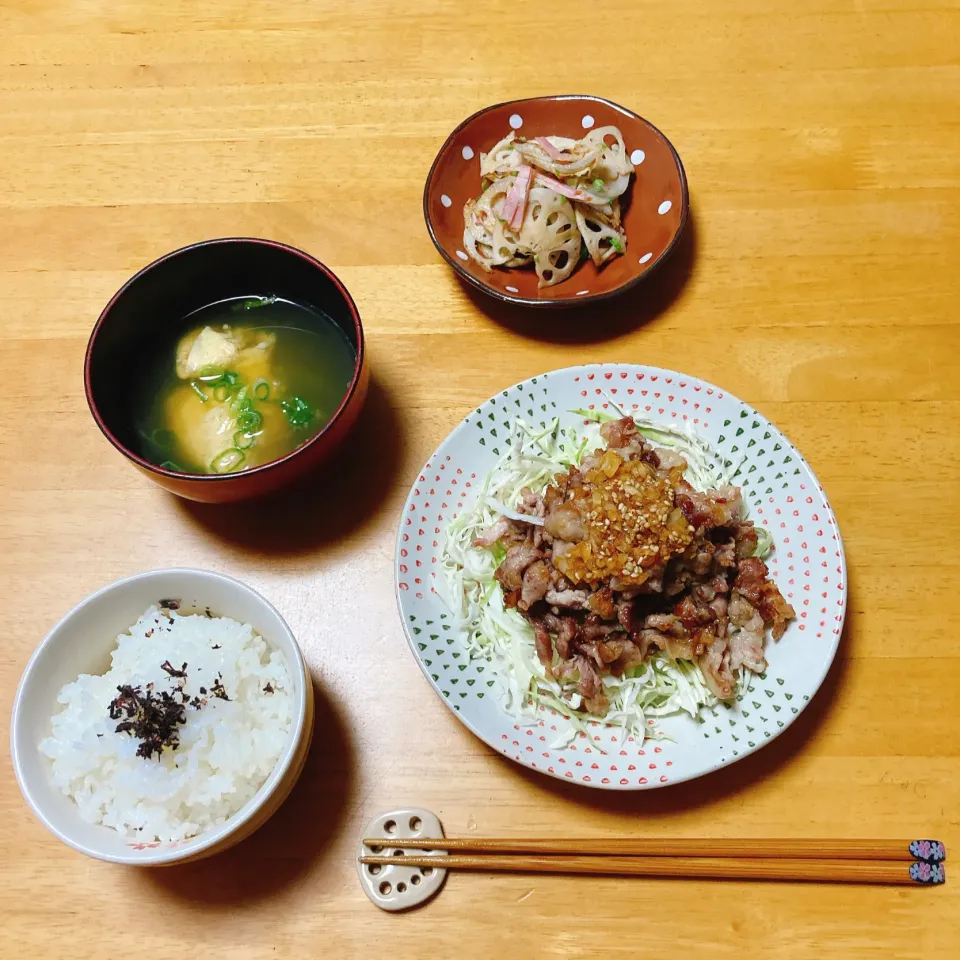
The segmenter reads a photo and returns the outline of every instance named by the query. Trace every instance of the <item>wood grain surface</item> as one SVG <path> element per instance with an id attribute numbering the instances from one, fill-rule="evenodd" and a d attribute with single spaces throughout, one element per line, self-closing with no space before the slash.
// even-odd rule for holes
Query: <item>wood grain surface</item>
<path id="1" fill-rule="evenodd" d="M 381 914 L 362 894 L 352 861 L 357 837 L 375 812 L 410 803 L 436 810 L 450 833 L 486 835 L 934 836 L 960 851 L 960 131 L 960 8 L 955 0 L 612 0 L 607 4 L 362 0 L 222 0 L 204 5 L 188 0 L 3 0 L 0 16 L 0 580 L 4 641 L 0 650 L 0 955 L 13 958 L 200 957 L 513 957 L 908 958 L 960 956 L 960 885 L 933 890 L 570 877 L 452 876 L 437 900 L 409 916 Z M 408 653 L 395 607 L 391 565 L 397 513 L 421 463 L 467 411 L 504 386 L 551 368 L 588 361 L 634 361 L 673 367 L 721 384 L 775 421 L 803 451 L 832 499 L 846 543 L 852 593 L 840 657 L 819 696 L 784 736 L 759 753 L 711 777 L 660 791 L 609 796 L 540 777 L 500 758 L 472 737 L 434 696 Z M 58 843 L 27 812 L 6 759 L 9 706 L 28 655 L 55 620 L 100 585 L 146 568 L 191 564 L 231 573 L 268 595 L 292 625 L 317 676 L 319 728 L 303 779 L 286 805 L 258 834 L 222 858 L 184 868 L 144 873 L 87 860 Z M 300 245 L 336 269 L 356 298 L 367 329 L 374 384 L 359 432 L 340 461 L 299 496 L 254 510 L 194 506 L 171 498 L 133 471 L 97 432 L 84 403 L 80 366 L 87 335 L 102 306 L 129 275 L 160 254 L 201 238 L 246 233 Z M 423 227 L 419 195 L 433 154 L 456 123 L 481 106 L 513 96 L 591 92 L 628 105 L 666 131 L 690 176 L 692 229 L 666 269 L 631 295 L 594 311 L 553 316 L 507 309 L 464 289 L 438 257 Z"/>

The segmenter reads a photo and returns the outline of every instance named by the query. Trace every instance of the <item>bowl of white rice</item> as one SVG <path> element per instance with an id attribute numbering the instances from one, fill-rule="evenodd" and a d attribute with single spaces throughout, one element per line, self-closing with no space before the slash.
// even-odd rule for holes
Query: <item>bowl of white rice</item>
<path id="1" fill-rule="evenodd" d="M 63 841 L 84 854 L 103 860 L 146 867 L 198 859 L 226 849 L 252 833 L 281 806 L 303 769 L 313 730 L 313 692 L 310 676 L 294 636 L 276 609 L 255 591 L 230 577 L 203 570 L 173 569 L 143 573 L 104 587 L 74 608 L 47 635 L 32 656 L 18 687 L 11 724 L 11 754 L 22 793 L 39 820 Z"/>

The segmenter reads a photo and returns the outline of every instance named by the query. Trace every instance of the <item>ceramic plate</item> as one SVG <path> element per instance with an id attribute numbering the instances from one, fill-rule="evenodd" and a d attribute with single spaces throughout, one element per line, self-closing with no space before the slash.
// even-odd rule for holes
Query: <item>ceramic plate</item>
<path id="1" fill-rule="evenodd" d="M 426 225 L 439 252 L 466 282 L 502 300 L 530 306 L 555 307 L 604 299 L 624 292 L 649 273 L 671 251 L 686 222 L 688 207 L 687 184 L 682 164 L 673 146 L 655 126 L 622 106 L 597 97 L 572 95 L 534 98 L 498 104 L 478 112 L 459 125 L 440 149 L 426 181 L 423 202 Z M 580 138 L 592 127 L 618 126 L 635 167 L 635 175 L 626 196 L 623 220 L 627 238 L 626 254 L 612 259 L 599 270 L 590 260 L 581 263 L 567 280 L 539 291 L 533 269 L 495 269 L 489 273 L 467 256 L 463 246 L 463 207 L 466 200 L 480 195 L 479 153 L 487 151 L 512 130 L 529 138 L 552 135 Z"/>
<path id="2" fill-rule="evenodd" d="M 472 412 L 443 442 L 421 471 L 406 502 L 398 533 L 396 576 L 398 602 L 411 651 L 436 692 L 474 734 L 505 756 L 539 772 L 598 788 L 629 790 L 653 788 L 701 776 L 756 751 L 784 730 L 804 709 L 821 684 L 835 656 L 844 620 L 847 583 L 842 545 L 834 514 L 814 474 L 787 438 L 759 413 L 726 391 L 691 376 L 648 366 L 611 364 L 568 368 L 539 376 L 506 389 Z M 607 408 L 611 401 L 623 408 L 663 422 L 692 423 L 699 434 L 731 462 L 744 457 L 738 478 L 753 519 L 772 532 L 776 544 L 768 563 L 774 579 L 797 613 L 780 642 L 766 641 L 768 668 L 733 705 L 703 710 L 699 721 L 685 716 L 666 718 L 655 727 L 672 739 L 621 742 L 620 732 L 596 723 L 563 749 L 551 749 L 568 721 L 544 707 L 535 719 L 520 722 L 504 709 L 492 664 L 469 658 L 455 620 L 435 589 L 440 572 L 438 562 L 446 526 L 467 504 L 505 449 L 514 417 L 544 425 L 557 416 L 563 426 L 583 427 L 585 421 L 569 411 L 586 407 Z"/>

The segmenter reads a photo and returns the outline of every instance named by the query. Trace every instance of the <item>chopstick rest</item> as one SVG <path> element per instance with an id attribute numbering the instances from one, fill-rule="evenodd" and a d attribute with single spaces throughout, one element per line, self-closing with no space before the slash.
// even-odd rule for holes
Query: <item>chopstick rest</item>
<path id="1" fill-rule="evenodd" d="M 357 849 L 357 870 L 361 885 L 368 899 L 383 910 L 394 912 L 410 909 L 427 901 L 440 891 L 447 873 L 445 869 L 431 866 L 429 861 L 433 859 L 441 861 L 445 858 L 445 851 L 413 848 L 406 851 L 409 855 L 425 859 L 417 867 L 404 866 L 405 850 L 393 846 L 391 841 L 413 842 L 419 837 L 436 839 L 444 836 L 442 825 L 435 814 L 425 809 L 410 807 L 387 812 L 375 817 L 365 828 Z M 389 861 L 382 864 L 364 864 L 361 859 L 372 856 L 390 857 Z"/>

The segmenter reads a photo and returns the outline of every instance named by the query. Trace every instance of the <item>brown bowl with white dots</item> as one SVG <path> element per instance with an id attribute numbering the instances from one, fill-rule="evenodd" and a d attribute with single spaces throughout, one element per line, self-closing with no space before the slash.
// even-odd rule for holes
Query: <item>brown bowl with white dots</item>
<path id="1" fill-rule="evenodd" d="M 432 166 L 425 185 L 423 205 L 427 229 L 439 252 L 465 282 L 503 301 L 534 307 L 558 307 L 611 298 L 633 287 L 669 255 L 686 225 L 689 204 L 686 177 L 679 155 L 663 133 L 642 117 L 611 101 L 588 95 L 560 95 L 510 101 L 485 108 L 463 121 L 444 142 Z M 612 125 L 619 127 L 636 171 L 625 197 L 623 220 L 627 241 L 626 252 L 598 268 L 589 259 L 581 263 L 568 279 L 540 290 L 534 270 L 498 268 L 489 273 L 467 255 L 464 246 L 463 203 L 481 193 L 479 153 L 488 151 L 511 131 L 531 139 L 540 136 L 581 137 L 592 128 Z"/>

